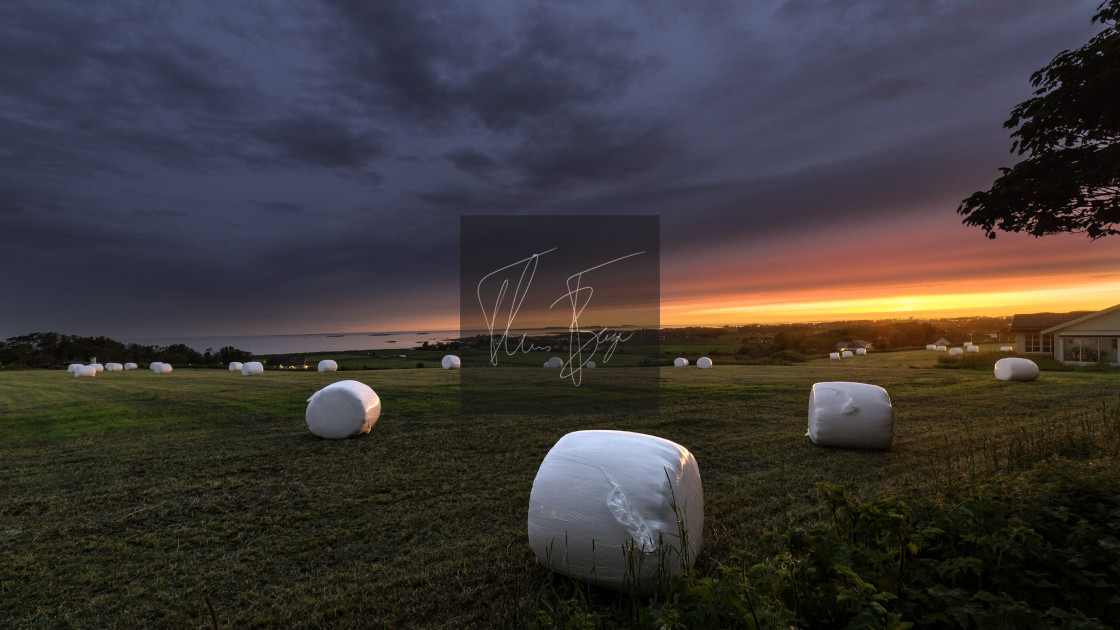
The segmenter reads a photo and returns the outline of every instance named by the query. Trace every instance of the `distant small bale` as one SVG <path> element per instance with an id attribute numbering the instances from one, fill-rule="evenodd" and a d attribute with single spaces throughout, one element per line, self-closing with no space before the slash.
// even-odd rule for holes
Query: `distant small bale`
<path id="1" fill-rule="evenodd" d="M 701 357 L 696 361 L 697 368 L 702 369 L 708 369 L 712 368 L 713 364 L 712 360 L 707 357 Z"/>
<path id="2" fill-rule="evenodd" d="M 679 357 L 675 359 L 673 363 L 674 367 L 684 367 L 689 365 L 689 361 L 687 358 Z"/>
<path id="3" fill-rule="evenodd" d="M 830 361 L 831 360 L 841 360 L 841 356 L 839 352 L 833 352 L 829 354 Z"/>
<path id="4" fill-rule="evenodd" d="M 1012 352 L 1014 351 L 1014 347 L 1012 346 L 1001 346 L 1000 351 L 1003 352 Z"/>
<path id="5" fill-rule="evenodd" d="M 856 354 L 862 356 L 867 354 L 867 352 L 866 348 L 859 348 L 856 350 Z"/>
<path id="6" fill-rule="evenodd" d="M 596 368 L 596 362 L 592 361 L 587 361 L 585 365 L 585 367 L 590 368 Z"/>
<path id="7" fill-rule="evenodd" d="M 979 346 L 972 345 L 968 345 L 970 346 L 967 346 L 967 351 L 971 353 L 978 353 L 980 349 Z"/>
<path id="8" fill-rule="evenodd" d="M 1016 357 L 1009 357 L 998 360 L 994 367 L 994 374 L 997 379 L 1003 381 L 1033 381 L 1038 378 L 1040 371 L 1036 363 L 1028 359 Z"/>
<path id="9" fill-rule="evenodd" d="M 99 363 L 93 363 L 95 364 L 91 364 L 95 369 L 98 373 L 104 371 L 104 367 L 103 364 Z"/>
<path id="10" fill-rule="evenodd" d="M 132 362 L 128 362 L 124 364 L 124 370 L 133 370 L 138 369 L 138 365 L 136 363 Z"/>
<path id="11" fill-rule="evenodd" d="M 851 382 L 822 382 L 812 385 L 809 402 L 807 435 L 814 444 L 829 447 L 884 450 L 890 448 L 893 442 L 893 410 L 889 396 L 883 387 L 868 384 Z"/>
<path id="12" fill-rule="evenodd" d="M 324 359 L 319 362 L 317 366 L 317 371 L 321 373 L 326 372 L 335 372 L 339 369 L 336 361 L 328 359 Z"/>
<path id="13" fill-rule="evenodd" d="M 947 347 L 943 345 L 939 345 L 934 348 L 938 352 L 943 352 L 947 351 Z"/>
<path id="14" fill-rule="evenodd" d="M 848 350 L 844 350 L 841 354 L 842 358 L 852 358 L 854 355 L 852 351 Z"/>
<path id="15" fill-rule="evenodd" d="M 955 347 L 948 350 L 949 356 L 962 356 L 965 352 L 963 348 Z"/>
<path id="16" fill-rule="evenodd" d="M 454 370 L 461 369 L 461 359 L 455 355 L 445 355 L 441 361 L 442 368 L 446 370 Z"/>
<path id="17" fill-rule="evenodd" d="M 564 362 L 561 358 L 557 357 L 551 357 L 546 364 L 546 367 L 555 368 L 561 368 L 564 366 Z"/>
<path id="18" fill-rule="evenodd" d="M 328 439 L 341 439 L 369 432 L 379 417 L 381 406 L 380 398 L 370 387 L 357 381 L 347 380 L 334 383 L 317 391 L 309 398 L 305 418 L 309 429 L 316 436 Z"/>
<path id="19" fill-rule="evenodd" d="M 119 363 L 112 362 L 104 365 L 104 370 L 108 372 L 112 372 L 123 371 L 124 367 L 123 365 Z"/>
<path id="20" fill-rule="evenodd" d="M 79 365 L 73 372 L 75 377 L 91 377 L 95 376 L 97 372 L 96 368 L 92 365 Z"/>
<path id="21" fill-rule="evenodd" d="M 228 367 L 229 371 L 234 372 L 238 372 L 242 370 L 243 366 L 243 362 L 231 361 Z"/>
<path id="22" fill-rule="evenodd" d="M 937 348 L 937 346 L 933 344 L 927 344 L 926 347 L 927 350 L 936 350 Z"/>
<path id="23" fill-rule="evenodd" d="M 83 366 L 83 364 L 79 363 L 71 363 L 68 367 L 68 371 L 69 373 L 73 373 L 79 368 Z"/>
<path id="24" fill-rule="evenodd" d="M 168 363 L 159 363 L 159 370 L 155 373 L 162 374 L 170 374 L 173 370 L 172 365 Z"/>
<path id="25" fill-rule="evenodd" d="M 149 367 L 155 373 L 160 373 L 162 368 L 162 362 L 152 362 Z"/>
<path id="26" fill-rule="evenodd" d="M 242 365 L 241 373 L 243 376 L 256 375 L 260 375 L 264 373 L 264 365 L 260 362 L 247 362 Z"/>
<path id="27" fill-rule="evenodd" d="M 967 341 L 963 343 L 963 346 L 967 348 L 967 347 L 971 347 L 973 346 L 973 342 L 969 341 Z"/>

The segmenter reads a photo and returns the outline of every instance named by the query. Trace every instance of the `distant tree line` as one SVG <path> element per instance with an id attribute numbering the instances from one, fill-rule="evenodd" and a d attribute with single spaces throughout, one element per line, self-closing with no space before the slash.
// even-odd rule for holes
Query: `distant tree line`
<path id="1" fill-rule="evenodd" d="M 177 366 L 203 366 L 218 367 L 233 361 L 245 361 L 252 358 L 252 353 L 230 346 L 224 347 L 215 352 L 210 347 L 203 353 L 183 344 L 173 344 L 169 346 L 148 346 L 132 343 L 126 344 L 107 337 L 84 337 L 53 332 L 35 332 L 27 335 L 12 337 L 0 343 L 0 366 L 11 367 L 44 368 L 65 367 L 71 363 L 88 363 L 94 356 L 99 363 L 114 362 L 133 362 L 143 365 L 155 361 L 165 362 Z"/>

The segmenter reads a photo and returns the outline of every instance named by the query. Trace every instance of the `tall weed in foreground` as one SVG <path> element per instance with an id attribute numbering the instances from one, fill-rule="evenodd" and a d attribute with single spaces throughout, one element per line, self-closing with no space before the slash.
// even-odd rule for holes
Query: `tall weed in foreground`
<path id="1" fill-rule="evenodd" d="M 909 503 L 894 496 L 864 501 L 851 486 L 820 486 L 820 496 L 832 515 L 827 526 L 794 529 L 772 538 L 773 556 L 751 567 L 722 567 L 718 575 L 702 577 L 695 572 L 678 579 L 673 595 L 640 611 L 639 625 L 660 628 L 931 628 L 954 627 L 1003 628 L 1107 628 L 1120 626 L 1120 470 L 1111 462 L 1074 462 L 1057 458 L 1043 462 L 1026 474 L 986 485 L 978 485 L 940 501 Z"/>

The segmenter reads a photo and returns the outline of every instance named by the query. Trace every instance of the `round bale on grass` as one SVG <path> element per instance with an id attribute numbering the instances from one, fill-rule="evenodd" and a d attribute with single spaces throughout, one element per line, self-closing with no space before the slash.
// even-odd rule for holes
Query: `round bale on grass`
<path id="1" fill-rule="evenodd" d="M 138 365 L 136 363 L 132 362 L 128 362 L 124 364 L 124 370 L 133 370 L 138 369 Z"/>
<path id="2" fill-rule="evenodd" d="M 712 368 L 713 363 L 711 359 L 707 357 L 701 357 L 696 361 L 697 368 L 702 369 L 708 369 Z"/>
<path id="3" fill-rule="evenodd" d="M 967 346 L 967 351 L 971 353 L 978 353 L 980 349 L 980 347 L 975 345 L 971 345 Z"/>
<path id="4" fill-rule="evenodd" d="M 234 361 L 229 363 L 229 371 L 233 372 L 237 372 L 241 371 L 243 367 L 243 363 Z"/>
<path id="5" fill-rule="evenodd" d="M 347 380 L 334 383 L 318 391 L 309 398 L 305 418 L 309 429 L 316 436 L 329 439 L 342 439 L 369 432 L 379 416 L 381 409 L 381 403 L 376 393 L 368 386 L 357 381 Z"/>
<path id="6" fill-rule="evenodd" d="M 73 372 L 75 377 L 91 377 L 95 376 L 97 372 L 96 368 L 92 365 L 80 365 Z"/>
<path id="7" fill-rule="evenodd" d="M 652 593 L 658 583 L 658 572 L 663 566 L 672 576 L 690 568 L 702 543 L 703 519 L 703 493 L 698 465 L 692 454 L 683 446 L 655 436 L 623 431 L 588 430 L 569 433 L 555 443 L 542 462 L 531 488 L 527 524 L 529 542 L 538 560 L 552 570 L 617 592 L 636 585 L 639 593 Z"/>
<path id="8" fill-rule="evenodd" d="M 442 368 L 446 370 L 456 370 L 461 368 L 461 361 L 459 357 L 455 355 L 445 355 L 441 361 Z"/>
<path id="9" fill-rule="evenodd" d="M 1040 373 L 1038 366 L 1032 361 L 1028 359 L 1016 357 L 1009 357 L 998 360 L 994 367 L 994 374 L 997 379 L 1003 381 L 1033 381 L 1037 379 Z"/>
<path id="10" fill-rule="evenodd" d="M 242 365 L 241 372 L 242 376 L 255 375 L 260 375 L 264 373 L 264 368 L 262 362 L 247 362 Z"/>
<path id="11" fill-rule="evenodd" d="M 673 363 L 674 367 L 684 367 L 689 365 L 689 361 L 687 358 L 679 357 L 675 359 Z"/>
<path id="12" fill-rule="evenodd" d="M 893 441 L 893 410 L 888 393 L 881 387 L 869 384 L 850 382 L 823 382 L 812 385 L 809 402 L 807 436 L 819 446 L 860 449 L 889 449 Z"/>
<path id="13" fill-rule="evenodd" d="M 336 361 L 328 359 L 319 361 L 317 368 L 317 371 L 321 373 L 328 372 L 335 372 L 339 369 Z"/>

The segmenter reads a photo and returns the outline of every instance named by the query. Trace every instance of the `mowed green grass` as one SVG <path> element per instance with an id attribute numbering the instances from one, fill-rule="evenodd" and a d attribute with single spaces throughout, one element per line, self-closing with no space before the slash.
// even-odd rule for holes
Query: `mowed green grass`
<path id="1" fill-rule="evenodd" d="M 216 618 L 220 627 L 525 627 L 571 592 L 535 561 L 525 535 L 529 493 L 540 461 L 560 436 L 580 429 L 621 429 L 657 435 L 689 447 L 700 465 L 705 497 L 704 543 L 698 567 L 752 562 L 762 533 L 819 519 L 815 482 L 858 482 L 866 493 L 930 491 L 1053 451 L 1116 450 L 1093 435 L 1093 409 L 1120 403 L 1120 378 L 1113 374 L 1045 373 L 1034 383 L 1001 383 L 985 372 L 934 369 L 935 352 L 914 351 L 785 366 L 717 366 L 710 370 L 661 368 L 660 413 L 543 416 L 458 414 L 458 372 L 433 369 L 372 370 L 330 374 L 272 371 L 252 378 L 225 371 L 179 369 L 165 376 L 142 370 L 78 379 L 62 371 L 0 372 L 0 622 L 7 627 L 206 627 Z M 888 453 L 835 450 L 815 447 L 804 437 L 809 389 L 815 381 L 854 380 L 886 387 L 895 406 L 896 443 Z M 320 387 L 349 377 L 371 385 L 383 400 L 383 414 L 368 437 L 329 442 L 310 435 L 303 418 L 307 398 Z M 611 625 L 627 623 L 614 595 L 593 591 L 591 603 Z"/>

